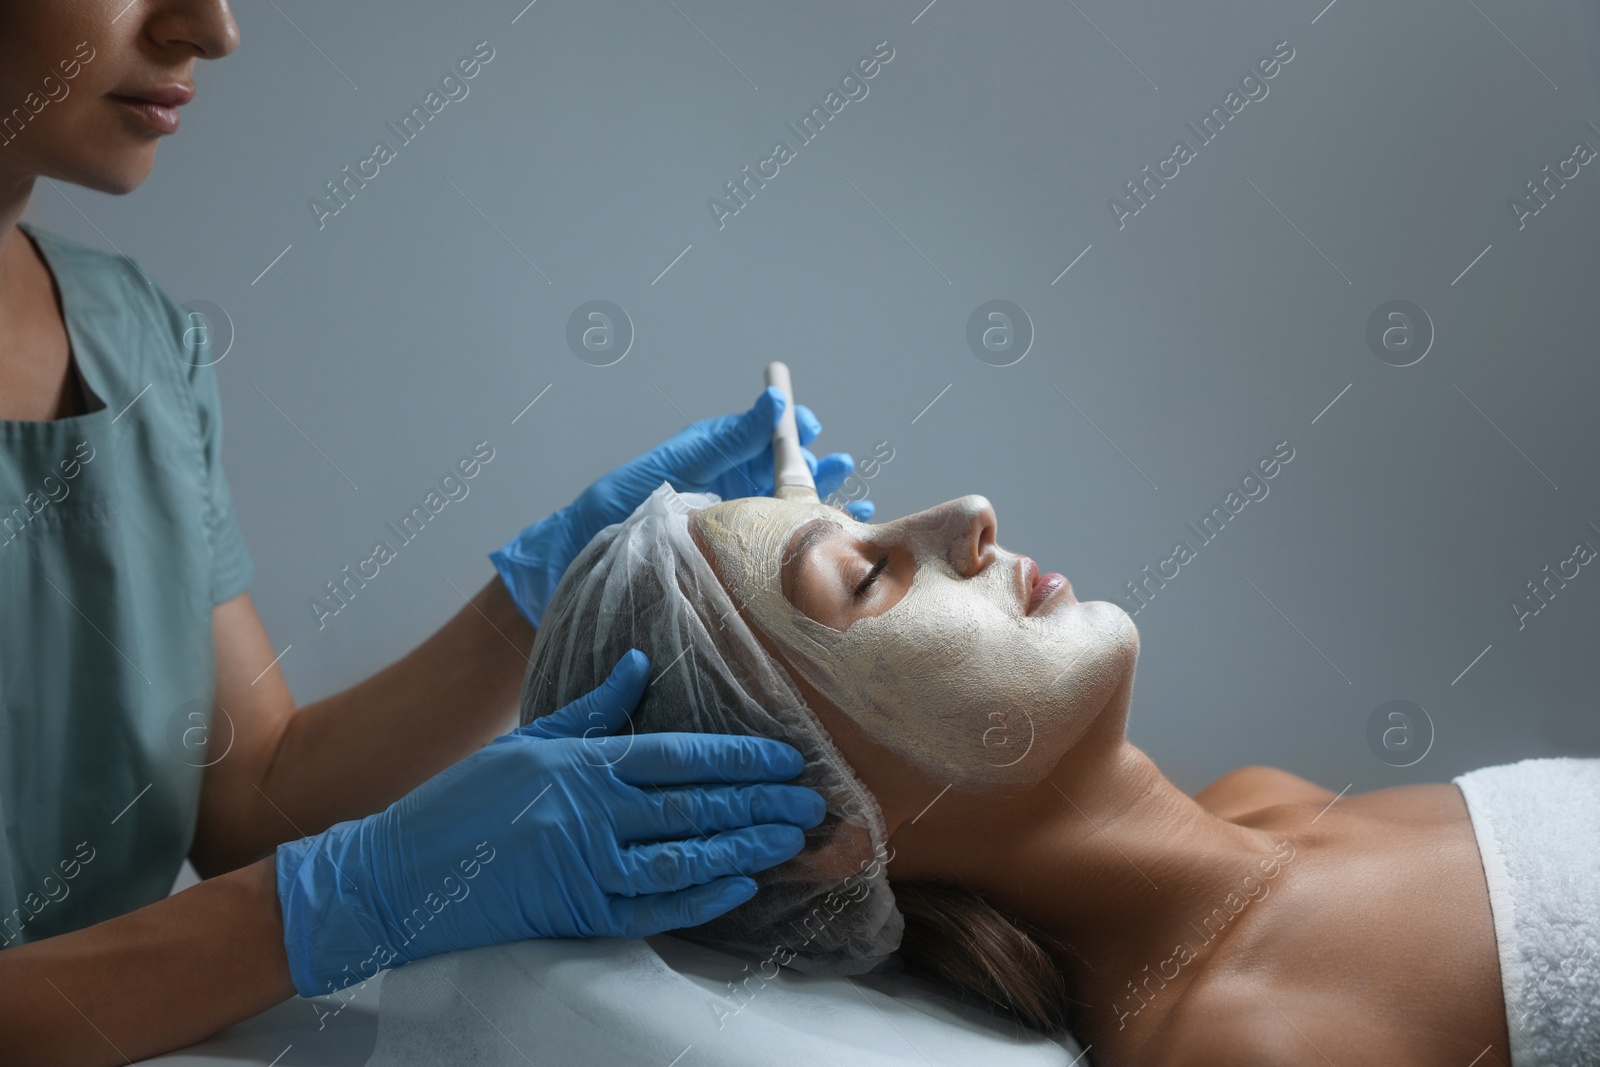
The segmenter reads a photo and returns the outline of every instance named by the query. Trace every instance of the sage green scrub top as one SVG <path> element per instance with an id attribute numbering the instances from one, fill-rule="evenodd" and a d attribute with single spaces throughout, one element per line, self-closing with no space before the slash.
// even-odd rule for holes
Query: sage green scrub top
<path id="1" fill-rule="evenodd" d="M 25 225 L 55 277 L 88 413 L 52 421 L 0 421 L 0 949 L 73 930 L 157 901 L 167 894 L 193 839 L 203 767 L 217 760 L 232 736 L 221 715 L 211 729 L 215 676 L 211 607 L 244 591 L 253 572 L 220 463 L 221 422 L 208 325 L 147 280 L 137 264 Z"/>

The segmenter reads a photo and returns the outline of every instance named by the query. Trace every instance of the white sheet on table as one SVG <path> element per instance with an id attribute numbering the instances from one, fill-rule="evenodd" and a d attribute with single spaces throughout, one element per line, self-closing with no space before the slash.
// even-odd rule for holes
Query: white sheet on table
<path id="1" fill-rule="evenodd" d="M 450 954 L 404 966 L 384 975 L 377 1038 L 369 1067 L 451 1064 L 522 1066 L 580 1064 L 602 1067 L 733 1067 L 922 1064 L 943 1067 L 1004 1063 L 1011 1067 L 1067 1067 L 1079 1053 L 1069 1040 L 1061 1044 L 953 1000 L 936 986 L 902 974 L 877 974 L 847 979 L 782 973 L 764 984 L 752 978 L 750 994 L 735 1000 L 726 983 L 748 977 L 743 963 L 724 953 L 667 936 L 645 940 L 529 941 Z"/>

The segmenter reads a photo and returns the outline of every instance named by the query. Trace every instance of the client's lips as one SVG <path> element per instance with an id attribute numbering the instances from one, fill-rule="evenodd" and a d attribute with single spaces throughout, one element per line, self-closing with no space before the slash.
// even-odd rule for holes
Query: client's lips
<path id="1" fill-rule="evenodd" d="M 1059 592 L 1065 590 L 1067 596 L 1071 597 L 1070 584 L 1064 576 L 1056 572 L 1041 573 L 1035 561 L 1024 555 L 1021 566 L 1023 583 L 1026 594 L 1024 614 L 1032 615 L 1048 600 Z"/>
<path id="2" fill-rule="evenodd" d="M 164 134 L 176 133 L 180 120 L 176 109 L 189 102 L 194 97 L 194 88 L 185 84 L 176 84 L 132 93 L 111 93 L 110 98 L 128 109 L 156 132 Z"/>

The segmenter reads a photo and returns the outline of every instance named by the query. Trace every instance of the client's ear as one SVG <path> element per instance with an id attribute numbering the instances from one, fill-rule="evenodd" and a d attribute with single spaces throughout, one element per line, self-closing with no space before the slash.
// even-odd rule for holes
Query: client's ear
<path id="1" fill-rule="evenodd" d="M 827 731 L 835 746 L 863 784 L 873 795 L 882 811 L 887 834 L 892 837 L 900 826 L 916 817 L 930 798 L 941 790 L 945 783 L 937 782 L 873 739 L 861 725 L 822 695 L 774 649 L 757 629 L 757 638 L 783 667 L 791 681 Z"/>

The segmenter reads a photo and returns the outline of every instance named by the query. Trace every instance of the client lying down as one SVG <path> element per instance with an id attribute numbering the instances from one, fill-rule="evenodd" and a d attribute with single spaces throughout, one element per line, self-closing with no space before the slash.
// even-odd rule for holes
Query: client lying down
<path id="1" fill-rule="evenodd" d="M 971 495 L 887 524 L 866 525 L 825 504 L 763 498 L 720 502 L 662 486 L 632 517 L 600 533 L 569 568 L 541 627 L 523 699 L 524 724 L 592 690 L 632 646 L 650 655 L 654 676 L 632 728 L 764 734 L 791 742 L 807 757 L 800 783 L 823 792 L 830 811 L 794 861 L 755 875 L 756 897 L 687 935 L 813 973 L 861 974 L 893 954 L 1046 1030 L 1069 1029 L 1099 1064 L 1565 1065 L 1600 1062 L 1600 760 L 1541 760 L 1477 771 L 1446 783 L 1341 796 L 1282 770 L 1245 766 L 1189 797 L 1124 737 L 1139 642 L 1132 620 L 1111 602 L 1077 602 L 1067 581 L 996 545 L 996 516 L 986 499 Z"/>

